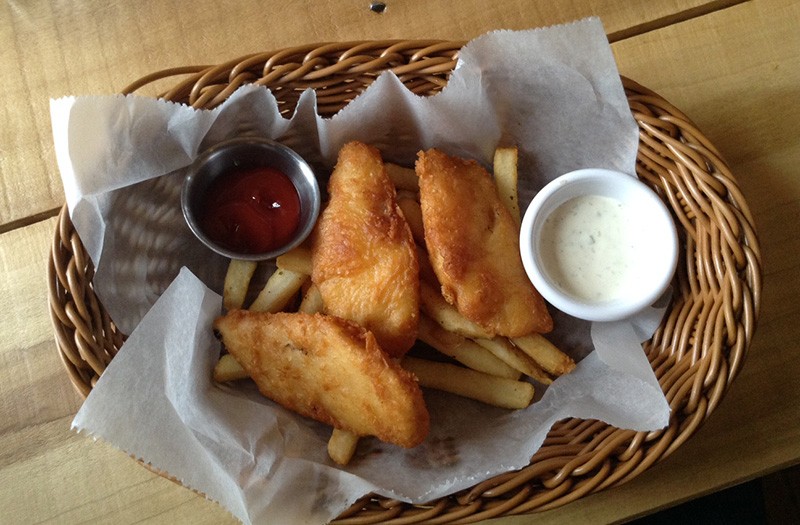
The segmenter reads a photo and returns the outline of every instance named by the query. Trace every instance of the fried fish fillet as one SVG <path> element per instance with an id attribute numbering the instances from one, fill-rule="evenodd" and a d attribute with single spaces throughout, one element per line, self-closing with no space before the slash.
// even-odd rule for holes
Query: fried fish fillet
<path id="1" fill-rule="evenodd" d="M 376 148 L 356 141 L 343 146 L 328 184 L 329 202 L 319 220 L 312 239 L 312 281 L 318 286 L 327 313 L 353 321 L 373 332 L 383 350 L 393 357 L 400 357 L 414 345 L 418 329 L 419 315 L 419 269 L 416 250 L 410 229 L 396 201 L 396 191 L 386 172 L 380 153 Z"/>
<path id="2" fill-rule="evenodd" d="M 512 217 L 499 198 L 490 174 L 476 162 L 449 156 L 435 149 L 419 153 L 416 168 L 420 185 L 420 198 L 426 244 L 432 265 L 439 280 L 443 296 L 463 315 L 491 333 L 511 337 L 522 336 L 533 332 L 544 333 L 552 330 L 552 321 L 544 301 L 527 278 L 519 253 L 518 229 Z"/>
<path id="3" fill-rule="evenodd" d="M 244 310 L 234 310 L 215 320 L 214 328 L 226 349 L 254 380 L 262 394 L 290 410 L 360 436 L 375 436 L 383 441 L 411 448 L 421 443 L 429 431 L 429 415 L 419 387 L 413 376 L 381 350 L 372 333 L 349 321 L 322 314 L 256 312 Z"/>

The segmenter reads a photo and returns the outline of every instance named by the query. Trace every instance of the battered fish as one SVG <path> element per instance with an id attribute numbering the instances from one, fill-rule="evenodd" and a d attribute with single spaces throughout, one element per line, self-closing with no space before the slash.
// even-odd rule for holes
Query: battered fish
<path id="1" fill-rule="evenodd" d="M 411 374 L 402 369 L 396 361 L 387 357 L 370 332 L 349 321 L 321 314 L 255 312 L 243 310 L 234 310 L 215 321 L 214 327 L 224 346 L 254 380 L 262 394 L 290 410 L 360 436 L 375 436 L 383 441 L 405 447 L 414 447 L 423 441 L 429 430 L 429 416 L 420 388 Z"/>
<path id="2" fill-rule="evenodd" d="M 376 148 L 356 141 L 343 146 L 328 184 L 329 202 L 319 219 L 312 241 L 312 280 L 318 287 L 323 299 L 325 312 L 353 321 L 374 333 L 382 349 L 392 357 L 400 357 L 411 348 L 417 336 L 419 317 L 419 269 L 416 250 L 410 229 L 396 201 L 396 191 L 386 172 L 380 153 Z"/>
<path id="3" fill-rule="evenodd" d="M 435 149 L 419 153 L 416 168 L 420 185 L 420 197 L 426 245 L 444 297 L 463 315 L 491 333 L 516 338 L 534 332 L 545 333 L 552 330 L 553 323 L 544 301 L 527 278 L 519 253 L 518 229 L 512 217 L 498 196 L 491 175 L 476 162 L 449 156 Z"/>

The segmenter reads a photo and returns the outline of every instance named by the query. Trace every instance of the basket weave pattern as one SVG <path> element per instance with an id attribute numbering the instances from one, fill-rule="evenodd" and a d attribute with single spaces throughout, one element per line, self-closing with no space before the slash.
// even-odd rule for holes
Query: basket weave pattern
<path id="1" fill-rule="evenodd" d="M 674 281 L 673 301 L 660 327 L 644 348 L 672 410 L 670 426 L 657 432 L 638 432 L 616 428 L 599 421 L 572 419 L 557 422 L 527 468 L 494 477 L 458 494 L 419 506 L 372 495 L 362 498 L 336 520 L 338 524 L 401 523 L 468 523 L 499 516 L 550 509 L 633 478 L 673 452 L 692 435 L 715 408 L 740 369 L 752 337 L 760 304 L 761 256 L 750 213 L 734 179 L 717 150 L 685 115 L 658 95 L 628 79 L 622 79 L 631 108 L 641 131 L 636 173 L 670 206 L 679 231 L 681 257 Z M 410 40 L 316 44 L 248 56 L 219 65 L 170 69 L 144 77 L 124 90 L 127 94 L 155 82 L 170 81 L 172 86 L 159 97 L 199 108 L 214 108 L 244 83 L 268 86 L 275 95 L 283 114 L 290 114 L 303 90 L 311 87 L 317 92 L 319 113 L 326 117 L 335 113 L 386 70 L 394 71 L 407 87 L 421 95 L 435 94 L 446 84 L 463 42 Z M 50 304 L 58 351 L 73 384 L 86 397 L 126 337 L 118 331 L 94 293 L 92 285 L 93 268 L 64 208 L 61 212 L 53 241 L 49 270 Z"/>

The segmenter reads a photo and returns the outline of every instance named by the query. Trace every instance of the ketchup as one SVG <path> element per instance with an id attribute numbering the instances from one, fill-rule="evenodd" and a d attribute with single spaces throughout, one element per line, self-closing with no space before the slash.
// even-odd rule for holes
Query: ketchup
<path id="1" fill-rule="evenodd" d="M 276 169 L 265 167 L 240 168 L 218 177 L 208 188 L 199 217 L 200 226 L 209 238 L 227 249 L 241 253 L 254 254 L 268 252 L 289 242 L 298 227 L 300 215 L 300 201 L 298 193 L 288 176 Z"/>

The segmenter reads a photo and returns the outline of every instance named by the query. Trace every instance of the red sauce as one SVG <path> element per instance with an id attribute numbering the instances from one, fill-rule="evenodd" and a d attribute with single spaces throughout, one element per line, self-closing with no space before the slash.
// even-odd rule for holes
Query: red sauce
<path id="1" fill-rule="evenodd" d="M 298 227 L 300 214 L 300 201 L 298 193 L 288 176 L 273 168 L 257 167 L 236 170 L 217 178 L 209 187 L 199 219 L 200 225 L 208 237 L 225 248 L 238 252 L 251 254 L 268 252 L 289 242 Z"/>

